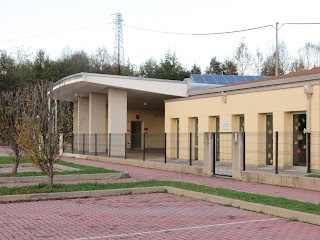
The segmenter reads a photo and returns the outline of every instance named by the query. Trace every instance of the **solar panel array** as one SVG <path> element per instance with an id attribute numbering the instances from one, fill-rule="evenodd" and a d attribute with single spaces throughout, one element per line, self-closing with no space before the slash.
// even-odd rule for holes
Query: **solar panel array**
<path id="1" fill-rule="evenodd" d="M 191 74 L 191 79 L 193 79 L 196 83 L 211 84 L 226 85 L 238 83 L 255 80 L 256 80 L 268 77 L 266 76 L 250 76 L 230 75 L 219 75 L 201 74 Z"/>

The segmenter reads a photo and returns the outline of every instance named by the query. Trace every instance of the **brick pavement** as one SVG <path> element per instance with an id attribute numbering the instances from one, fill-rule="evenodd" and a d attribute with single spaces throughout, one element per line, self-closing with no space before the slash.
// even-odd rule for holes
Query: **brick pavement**
<path id="1" fill-rule="evenodd" d="M 106 168 L 129 172 L 131 179 L 121 179 L 117 181 L 142 181 L 154 179 L 163 180 L 178 180 L 212 186 L 232 189 L 242 191 L 282 197 L 304 201 L 307 201 L 316 203 L 320 203 L 320 192 L 313 191 L 309 190 L 298 189 L 264 184 L 244 182 L 234 180 L 229 178 L 213 177 L 205 177 L 189 174 L 172 172 L 131 166 L 109 163 L 90 160 L 85 160 L 73 158 L 63 158 L 63 160 L 71 162 L 80 164 L 93 166 Z"/>
<path id="2" fill-rule="evenodd" d="M 131 178 L 127 179 L 95 181 L 77 181 L 80 182 L 117 182 L 138 181 L 142 181 L 154 179 L 165 180 L 178 180 L 202 184 L 217 187 L 227 188 L 242 191 L 282 197 L 304 201 L 307 201 L 316 203 L 320 203 L 320 192 L 276 186 L 264 184 L 244 182 L 233 180 L 233 179 L 217 177 L 205 177 L 188 174 L 157 170 L 131 166 L 101 162 L 90 160 L 85 160 L 73 158 L 63 158 L 63 160 L 75 163 L 118 170 L 129 172 Z M 8 184 L 0 184 L 2 186 L 30 185 L 34 183 L 10 183 Z M 8 149 L 2 148 L 0 146 L 0 156 L 8 155 Z M 62 183 L 75 183 L 73 182 L 64 182 Z"/>
<path id="3" fill-rule="evenodd" d="M 245 211 L 240 209 L 218 205 L 198 200 L 166 194 L 158 193 L 154 194 L 131 195 L 95 198 L 17 203 L 0 204 L 0 240 L 23 239 L 75 239 L 79 240 L 90 239 L 173 239 L 177 240 L 190 239 L 204 240 L 211 239 L 269 239 L 311 239 L 319 239 L 320 233 L 320 227 L 309 224 L 281 219 L 258 213 Z"/>

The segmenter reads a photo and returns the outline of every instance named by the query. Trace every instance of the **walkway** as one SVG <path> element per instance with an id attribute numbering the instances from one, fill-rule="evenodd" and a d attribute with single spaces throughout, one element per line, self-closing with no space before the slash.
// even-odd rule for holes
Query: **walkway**
<path id="1" fill-rule="evenodd" d="M 215 177 L 205 177 L 188 174 L 165 171 L 131 166 L 109 163 L 90 160 L 85 160 L 73 158 L 62 158 L 66 161 L 80 164 L 93 166 L 129 172 L 131 178 L 127 179 L 117 180 L 120 181 L 143 181 L 155 179 L 160 180 L 177 180 L 201 184 L 215 187 L 219 187 L 232 189 L 242 191 L 267 195 L 278 196 L 293 199 L 312 202 L 316 203 L 320 203 L 320 192 L 284 187 L 256 183 L 242 182 L 227 178 Z"/>

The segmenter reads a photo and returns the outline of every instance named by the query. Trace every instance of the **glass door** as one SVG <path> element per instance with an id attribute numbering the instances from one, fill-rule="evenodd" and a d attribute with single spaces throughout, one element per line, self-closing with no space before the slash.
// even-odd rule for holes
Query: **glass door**
<path id="1" fill-rule="evenodd" d="M 220 132 L 219 134 L 220 130 L 220 118 L 218 117 L 216 117 L 216 127 L 215 125 L 216 133 L 216 149 L 215 147 L 216 153 L 216 161 L 220 161 Z"/>
<path id="2" fill-rule="evenodd" d="M 293 165 L 296 166 L 306 166 L 306 118 L 306 114 L 293 114 Z"/>
<path id="3" fill-rule="evenodd" d="M 266 115 L 266 151 L 266 165 L 272 165 L 273 163 L 273 115 L 271 114 L 267 114 L 269 115 Z"/>

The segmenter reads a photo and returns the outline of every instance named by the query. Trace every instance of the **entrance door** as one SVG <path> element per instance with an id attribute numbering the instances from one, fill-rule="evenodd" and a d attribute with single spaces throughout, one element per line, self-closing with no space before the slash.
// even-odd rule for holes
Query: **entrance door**
<path id="1" fill-rule="evenodd" d="M 293 114 L 293 165 L 296 166 L 306 166 L 306 114 Z"/>
<path id="2" fill-rule="evenodd" d="M 215 125 L 216 133 L 216 149 L 215 147 L 216 153 L 216 161 L 220 161 L 220 132 L 219 134 L 220 130 L 220 118 L 218 117 L 216 117 L 216 127 Z"/>
<path id="3" fill-rule="evenodd" d="M 141 148 L 142 128 L 142 122 L 140 121 L 131 121 L 131 148 Z"/>
<path id="4" fill-rule="evenodd" d="M 266 151 L 266 165 L 272 165 L 273 163 L 273 115 L 271 114 L 267 114 L 269 115 L 266 115 Z"/>
<path id="5" fill-rule="evenodd" d="M 198 160 L 198 146 L 199 148 L 198 143 L 198 139 L 199 141 L 198 136 L 198 118 L 195 118 L 195 133 L 194 131 L 195 137 L 195 160 Z"/>
<path id="6" fill-rule="evenodd" d="M 244 132 L 245 130 L 244 116 L 242 114 L 239 118 L 239 130 L 240 132 Z"/>

